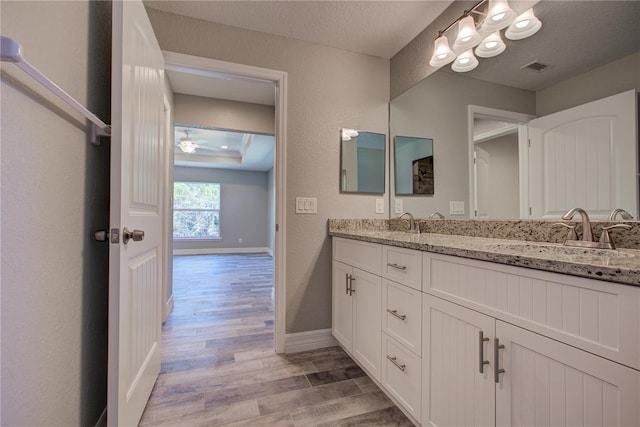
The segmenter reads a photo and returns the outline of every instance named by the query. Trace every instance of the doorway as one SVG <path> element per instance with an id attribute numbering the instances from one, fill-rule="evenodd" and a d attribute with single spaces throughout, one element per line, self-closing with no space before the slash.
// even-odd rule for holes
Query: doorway
<path id="1" fill-rule="evenodd" d="M 286 196 L 285 192 L 286 162 L 286 101 L 287 75 L 283 72 L 235 64 L 204 58 L 169 52 L 163 52 L 165 60 L 165 67 L 168 72 L 178 72 L 188 75 L 189 79 L 212 78 L 226 80 L 230 85 L 235 82 L 245 82 L 269 85 L 273 88 L 274 98 L 275 123 L 274 127 L 275 142 L 273 182 L 274 192 L 274 226 L 273 247 L 274 269 L 273 275 L 275 308 L 274 328 L 275 352 L 280 353 L 285 352 L 285 302 L 286 230 L 282 225 L 286 223 L 285 210 Z M 172 268 L 169 264 L 166 268 Z"/>

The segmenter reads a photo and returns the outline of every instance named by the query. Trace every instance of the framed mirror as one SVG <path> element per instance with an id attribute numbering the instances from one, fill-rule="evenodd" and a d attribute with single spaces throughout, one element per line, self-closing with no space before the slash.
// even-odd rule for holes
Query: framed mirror
<path id="1" fill-rule="evenodd" d="M 384 194 L 385 189 L 386 134 L 381 134 L 345 128 L 341 130 L 340 144 L 341 144 L 340 188 L 342 193 L 359 193 Z"/>
<path id="2" fill-rule="evenodd" d="M 433 140 L 428 138 L 397 136 L 394 139 L 394 166 L 395 194 L 400 195 L 434 195 L 434 185 Z"/>

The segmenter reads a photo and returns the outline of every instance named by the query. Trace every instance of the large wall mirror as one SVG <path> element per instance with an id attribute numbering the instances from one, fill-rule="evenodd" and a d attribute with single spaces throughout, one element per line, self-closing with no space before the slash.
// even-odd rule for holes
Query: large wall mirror
<path id="1" fill-rule="evenodd" d="M 640 87 L 640 1 L 543 1 L 534 5 L 534 11 L 543 24 L 541 30 L 530 38 L 516 41 L 504 40 L 507 45 L 505 52 L 495 58 L 479 58 L 479 67 L 467 73 L 455 73 L 448 64 L 390 102 L 390 136 L 427 135 L 437 142 L 437 160 L 434 164 L 435 188 L 432 197 L 408 197 L 391 182 L 390 207 L 398 206 L 396 199 L 402 199 L 403 210 L 425 219 L 438 210 L 448 218 L 522 219 L 527 218 L 557 219 L 565 209 L 577 206 L 585 208 L 593 218 L 602 219 L 614 208 L 623 208 L 638 218 L 637 93 Z M 625 93 L 629 104 L 632 128 L 622 147 L 615 141 L 601 144 L 600 132 L 609 125 L 597 129 L 574 120 L 575 130 L 587 144 L 579 150 L 567 140 L 552 154 L 548 136 L 554 133 L 542 129 L 537 122 L 591 103 Z M 605 163 L 611 172 L 608 177 L 593 172 L 595 167 Z M 528 140 L 531 135 L 541 138 L 542 143 L 530 149 Z M 533 62 L 547 66 L 544 71 L 535 71 L 525 66 Z M 458 214 L 451 214 L 451 206 L 462 207 Z M 623 165 L 616 163 L 625 156 L 631 159 Z M 398 173 L 389 174 L 393 182 Z M 630 170 L 620 174 L 618 168 Z M 583 196 L 590 191 L 594 197 Z M 392 152 L 391 167 L 395 165 Z"/>
<path id="2" fill-rule="evenodd" d="M 340 180 L 341 192 L 348 193 L 361 193 L 384 194 L 385 190 L 386 135 L 346 128 L 341 130 L 340 142 L 341 146 L 341 175 Z"/>

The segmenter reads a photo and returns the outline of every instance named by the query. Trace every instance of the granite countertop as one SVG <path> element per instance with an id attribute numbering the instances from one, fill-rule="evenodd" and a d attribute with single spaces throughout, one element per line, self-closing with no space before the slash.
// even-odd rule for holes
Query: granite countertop
<path id="1" fill-rule="evenodd" d="M 527 241 L 426 233 L 418 234 L 397 231 L 337 230 L 329 229 L 329 236 L 339 237 L 389 245 L 504 264 L 615 282 L 629 285 L 640 286 L 640 250 L 630 249 L 602 250 L 564 246 L 560 244 Z"/>

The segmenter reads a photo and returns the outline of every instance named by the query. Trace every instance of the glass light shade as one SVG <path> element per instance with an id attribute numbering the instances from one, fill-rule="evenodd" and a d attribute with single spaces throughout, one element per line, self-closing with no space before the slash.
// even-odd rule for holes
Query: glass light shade
<path id="1" fill-rule="evenodd" d="M 342 141 L 350 141 L 352 137 L 356 137 L 360 134 L 359 133 L 358 131 L 353 129 L 343 128 L 341 133 L 341 137 Z"/>
<path id="2" fill-rule="evenodd" d="M 517 13 L 511 9 L 507 1 L 505 0 L 489 0 L 488 4 L 487 15 L 481 27 L 483 32 L 492 32 L 500 30 L 510 25 L 517 17 Z"/>
<path id="3" fill-rule="evenodd" d="M 502 53 L 506 49 L 506 45 L 500 36 L 500 32 L 496 31 L 487 37 L 476 47 L 475 52 L 476 55 L 483 58 L 487 58 L 496 56 Z"/>
<path id="4" fill-rule="evenodd" d="M 451 62 L 455 59 L 455 54 L 449 46 L 448 40 L 445 35 L 442 35 L 436 39 L 434 43 L 434 49 L 433 54 L 429 63 L 432 67 L 440 67 L 445 65 Z"/>
<path id="5" fill-rule="evenodd" d="M 536 33 L 541 28 L 542 24 L 540 20 L 534 15 L 533 9 L 529 9 L 517 17 L 513 23 L 508 28 L 505 33 L 506 37 L 511 40 L 518 40 L 526 38 Z"/>
<path id="6" fill-rule="evenodd" d="M 467 16 L 458 22 L 458 33 L 453 46 L 453 51 L 460 51 L 472 48 L 478 44 L 483 39 L 476 30 L 475 26 L 475 22 L 472 16 Z"/>
<path id="7" fill-rule="evenodd" d="M 466 72 L 470 71 L 474 69 L 478 66 L 479 62 L 473 53 L 472 48 L 464 52 L 457 57 L 453 63 L 451 67 L 453 71 L 460 72 Z"/>
<path id="8" fill-rule="evenodd" d="M 178 145 L 182 152 L 189 154 L 194 152 L 196 148 L 196 144 L 191 141 L 181 141 Z"/>

